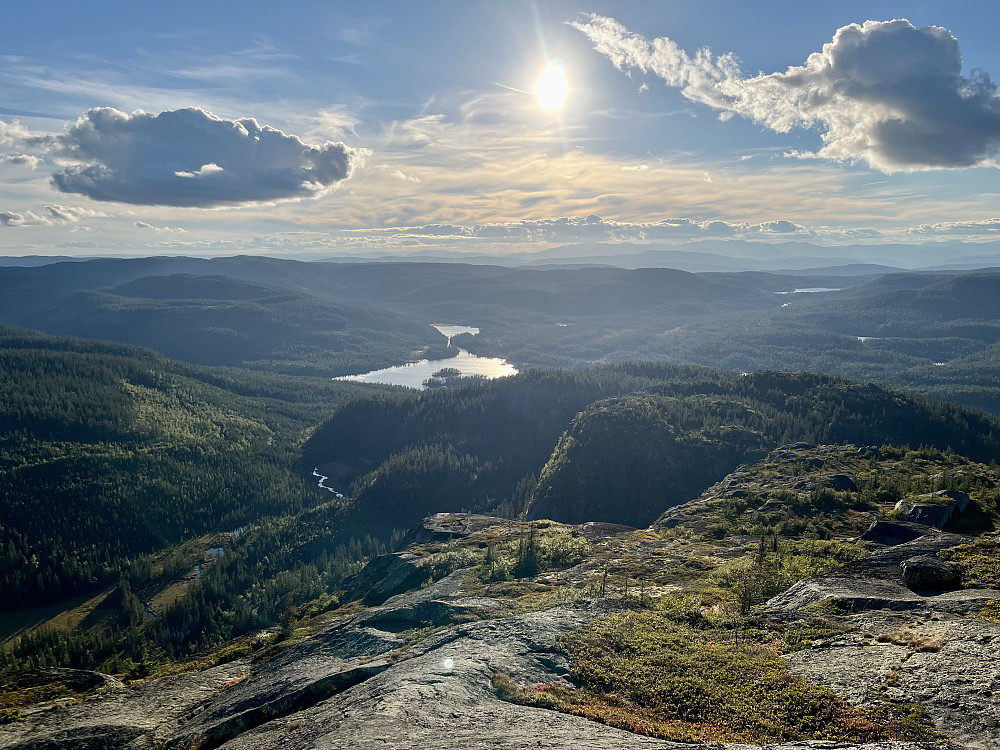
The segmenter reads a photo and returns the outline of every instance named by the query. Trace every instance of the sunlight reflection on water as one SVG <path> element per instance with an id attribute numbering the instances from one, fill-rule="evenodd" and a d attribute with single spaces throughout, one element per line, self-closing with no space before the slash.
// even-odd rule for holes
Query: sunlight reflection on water
<path id="1" fill-rule="evenodd" d="M 333 380 L 338 380 L 396 385 L 419 389 L 425 389 L 423 382 L 443 368 L 453 368 L 459 370 L 462 375 L 478 375 L 490 379 L 510 376 L 518 373 L 517 369 L 504 359 L 480 357 L 462 349 L 458 349 L 458 356 L 439 360 L 422 360 L 409 364 L 387 368 L 357 375 L 337 377 Z M 432 326 L 447 337 L 450 345 L 451 337 L 465 333 L 476 335 L 481 331 L 476 327 L 447 324 L 436 324 Z"/>

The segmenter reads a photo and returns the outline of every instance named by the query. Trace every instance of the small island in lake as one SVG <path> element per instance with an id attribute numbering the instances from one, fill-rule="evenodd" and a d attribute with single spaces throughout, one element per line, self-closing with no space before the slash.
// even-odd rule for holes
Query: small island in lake
<path id="1" fill-rule="evenodd" d="M 433 373 L 431 377 L 423 380 L 422 384 L 425 388 L 434 389 L 463 384 L 473 381 L 485 380 L 489 378 L 482 374 L 463 374 L 459 369 L 452 367 L 445 367 Z"/>

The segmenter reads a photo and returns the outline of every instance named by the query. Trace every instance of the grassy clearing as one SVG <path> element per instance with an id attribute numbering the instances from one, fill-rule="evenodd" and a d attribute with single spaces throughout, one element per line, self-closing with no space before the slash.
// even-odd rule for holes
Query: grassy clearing
<path id="1" fill-rule="evenodd" d="M 903 720 L 887 705 L 865 712 L 836 697 L 831 691 L 789 674 L 780 654 L 783 644 L 755 633 L 758 642 L 735 645 L 733 632 L 717 627 L 697 628 L 675 622 L 667 612 L 632 612 L 613 615 L 565 637 L 559 645 L 569 656 L 577 689 L 546 685 L 521 687 L 505 674 L 494 675 L 493 687 L 500 696 L 510 701 L 572 713 L 637 733 L 679 742 L 739 742 L 756 743 L 816 739 L 863 742 L 926 738 L 926 728 Z"/>
<path id="2" fill-rule="evenodd" d="M 1000 542 L 994 541 L 983 540 L 961 545 L 941 551 L 938 556 L 958 573 L 962 586 L 969 588 L 1000 588 Z"/>
<path id="3" fill-rule="evenodd" d="M 70 631 L 75 629 L 89 617 L 102 603 L 113 589 L 108 589 L 96 594 L 88 593 L 51 605 L 21 609 L 0 614 L 0 642 L 6 645 L 8 641 L 24 633 L 43 627 L 63 631 Z"/>

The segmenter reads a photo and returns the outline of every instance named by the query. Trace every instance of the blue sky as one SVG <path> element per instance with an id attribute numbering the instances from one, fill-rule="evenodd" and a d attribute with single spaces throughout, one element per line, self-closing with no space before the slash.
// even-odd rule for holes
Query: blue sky
<path id="1" fill-rule="evenodd" d="M 1000 229 L 996 157 L 1000 139 L 1000 101 L 991 75 L 1000 79 L 1000 53 L 992 38 L 1000 13 L 995 3 L 614 2 L 264 2 L 80 3 L 42 1 L 5 9 L 7 33 L 0 61 L 0 254 L 257 253 L 326 256 L 383 250 L 395 253 L 437 248 L 484 252 L 530 251 L 573 242 L 678 243 L 701 240 L 808 241 L 826 245 L 990 240 Z M 534 94 L 535 82 L 553 60 L 565 73 L 569 93 L 561 108 L 546 111 Z"/>

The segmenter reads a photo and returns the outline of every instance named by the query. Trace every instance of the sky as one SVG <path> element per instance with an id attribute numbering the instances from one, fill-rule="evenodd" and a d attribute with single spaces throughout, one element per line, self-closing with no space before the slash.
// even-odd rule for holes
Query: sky
<path id="1" fill-rule="evenodd" d="M 338 2 L 317 0 L 142 3 L 38 0 L 5 8 L 6 35 L 0 54 L 0 255 L 262 254 L 304 257 L 447 250 L 483 253 L 531 252 L 573 243 L 611 243 L 624 252 L 696 241 L 807 242 L 823 245 L 987 242 L 1000 233 L 1000 48 L 994 41 L 1000 10 L 995 1 L 834 3 L 651 0 L 647 2 L 530 1 Z"/>

